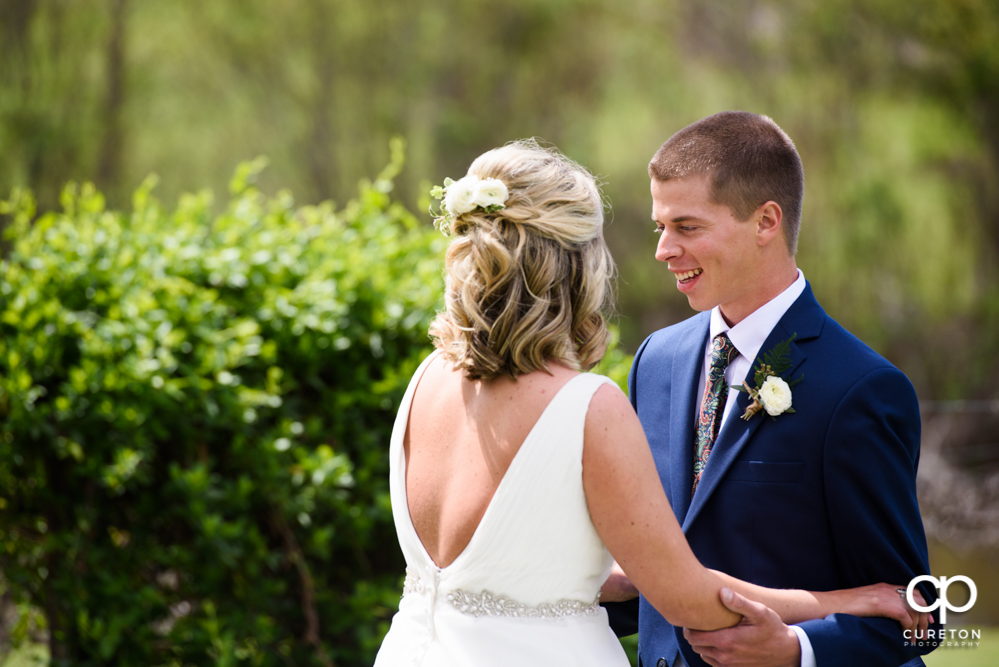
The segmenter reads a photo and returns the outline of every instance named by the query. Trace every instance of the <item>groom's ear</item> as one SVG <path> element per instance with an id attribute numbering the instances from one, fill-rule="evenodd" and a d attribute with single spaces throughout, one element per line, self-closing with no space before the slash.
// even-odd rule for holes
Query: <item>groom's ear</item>
<path id="1" fill-rule="evenodd" d="M 756 225 L 756 232 L 757 244 L 760 246 L 766 246 L 773 242 L 774 239 L 782 235 L 781 227 L 782 221 L 782 209 L 775 201 L 768 201 L 760 206 L 756 211 L 753 218 Z"/>

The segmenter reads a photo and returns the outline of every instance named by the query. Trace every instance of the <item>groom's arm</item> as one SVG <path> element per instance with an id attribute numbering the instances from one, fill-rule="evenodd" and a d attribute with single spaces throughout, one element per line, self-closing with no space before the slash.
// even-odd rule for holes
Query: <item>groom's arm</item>
<path id="1" fill-rule="evenodd" d="M 649 344 L 654 335 L 650 335 L 642 343 L 634 355 L 628 378 L 628 397 L 634 409 L 638 412 L 638 370 L 640 362 Z"/>
<path id="2" fill-rule="evenodd" d="M 619 638 L 636 634 L 638 630 L 639 599 L 637 598 L 621 602 L 602 602 L 601 605 L 607 610 L 610 627 Z M 643 342 L 634 356 L 628 379 L 628 391 L 629 399 L 633 407 L 637 411 L 638 392 L 637 387 L 637 372 L 640 360 L 652 337 L 648 336 Z"/>
<path id="3" fill-rule="evenodd" d="M 825 494 L 842 585 L 849 588 L 883 581 L 905 586 L 914 576 L 929 573 L 926 541 L 916 495 L 916 473 L 919 456 L 920 425 L 917 396 L 905 375 L 891 366 L 872 371 L 848 390 L 834 413 L 826 439 L 824 453 Z M 899 665 L 932 649 L 908 645 L 897 622 L 882 618 L 862 618 L 840 614 L 799 624 L 811 643 L 819 667 L 830 665 Z M 928 601 L 936 598 L 931 590 L 921 589 Z"/>

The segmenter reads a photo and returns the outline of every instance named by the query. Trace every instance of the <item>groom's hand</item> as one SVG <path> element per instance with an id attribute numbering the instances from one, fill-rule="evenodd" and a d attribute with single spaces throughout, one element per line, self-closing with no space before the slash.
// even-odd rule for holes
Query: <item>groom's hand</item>
<path id="1" fill-rule="evenodd" d="M 611 573 L 601 588 L 600 597 L 600 602 L 623 602 L 637 598 L 639 594 L 638 590 L 623 571 L 619 564 L 615 561 L 613 565 Z"/>
<path id="2" fill-rule="evenodd" d="M 722 602 L 729 610 L 743 615 L 743 620 L 734 627 L 709 632 L 684 629 L 684 636 L 694 649 L 706 662 L 714 667 L 799 667 L 801 658 L 799 641 L 795 632 L 785 625 L 774 611 L 764 605 L 747 599 L 733 591 L 724 588 L 721 596 Z"/>

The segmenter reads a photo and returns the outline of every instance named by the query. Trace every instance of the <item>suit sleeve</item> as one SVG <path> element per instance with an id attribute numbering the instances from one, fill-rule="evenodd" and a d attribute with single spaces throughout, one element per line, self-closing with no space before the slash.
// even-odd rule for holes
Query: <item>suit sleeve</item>
<path id="1" fill-rule="evenodd" d="M 916 472 L 919 458 L 920 426 L 917 396 L 905 375 L 892 367 L 874 370 L 848 390 L 834 413 L 824 446 L 824 490 L 843 588 L 883 582 L 906 586 L 914 576 L 929 573 L 927 547 L 916 495 Z M 905 638 L 899 624 L 891 619 L 858 617 L 838 614 L 800 624 L 814 649 L 818 667 L 862 665 L 871 666 L 898 666 L 933 648 Z M 934 591 L 920 587 L 927 600 L 935 599 Z"/>
<path id="2" fill-rule="evenodd" d="M 652 336 L 648 336 L 643 342 L 638 349 L 633 359 L 628 378 L 628 389 L 629 399 L 634 409 L 638 412 L 638 392 L 637 387 L 638 379 L 637 379 L 639 363 L 647 347 L 652 339 Z"/>
<path id="3" fill-rule="evenodd" d="M 638 632 L 638 622 L 639 602 L 638 598 L 624 602 L 613 602 L 601 603 L 608 613 L 609 624 L 616 636 L 621 637 L 633 635 Z M 651 338 L 651 336 L 644 341 L 635 354 L 628 378 L 629 399 L 637 413 L 637 391 L 636 387 L 638 366 L 642 355 Z"/>

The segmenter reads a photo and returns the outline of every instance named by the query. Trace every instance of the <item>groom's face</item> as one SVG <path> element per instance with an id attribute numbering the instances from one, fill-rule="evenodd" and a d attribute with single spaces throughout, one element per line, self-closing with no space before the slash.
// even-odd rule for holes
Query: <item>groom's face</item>
<path id="1" fill-rule="evenodd" d="M 751 294 L 756 282 L 756 275 L 760 271 L 757 241 L 753 221 L 739 221 L 729 207 L 711 201 L 709 176 L 703 175 L 662 182 L 652 178 L 653 218 L 660 236 L 656 252 L 656 259 L 667 264 L 676 281 L 677 289 L 686 295 L 692 308 L 701 312 L 721 305 L 722 314 L 733 324 L 750 313 L 741 313 L 752 300 Z"/>

